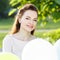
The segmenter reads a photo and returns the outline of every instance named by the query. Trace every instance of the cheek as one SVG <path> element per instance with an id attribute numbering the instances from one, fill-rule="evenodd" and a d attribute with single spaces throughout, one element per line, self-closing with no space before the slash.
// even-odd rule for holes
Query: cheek
<path id="1" fill-rule="evenodd" d="M 21 21 L 22 26 L 23 25 L 27 22 L 23 19 Z"/>
<path id="2" fill-rule="evenodd" d="M 21 23 L 21 27 L 25 27 L 27 23 L 26 21 L 22 21 Z"/>
<path id="3" fill-rule="evenodd" d="M 34 28 L 32 29 L 35 29 L 37 25 L 37 21 L 35 24 L 34 22 Z"/>
<path id="4" fill-rule="evenodd" d="M 36 21 L 34 24 L 35 28 L 37 24 L 37 23 Z"/>

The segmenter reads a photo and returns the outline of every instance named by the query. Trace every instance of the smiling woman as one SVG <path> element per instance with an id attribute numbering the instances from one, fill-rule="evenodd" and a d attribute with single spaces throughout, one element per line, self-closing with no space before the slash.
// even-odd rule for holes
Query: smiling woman
<path id="1" fill-rule="evenodd" d="M 3 52 L 10 52 L 16 55 L 20 58 L 21 56 L 22 51 L 25 45 L 31 40 L 37 38 L 33 35 L 36 27 L 38 15 L 38 11 L 36 7 L 32 4 L 28 4 L 24 5 L 21 9 L 20 8 L 16 16 L 15 21 L 12 28 L 11 33 L 6 36 L 3 41 L 3 50 L 2 48 Z"/>

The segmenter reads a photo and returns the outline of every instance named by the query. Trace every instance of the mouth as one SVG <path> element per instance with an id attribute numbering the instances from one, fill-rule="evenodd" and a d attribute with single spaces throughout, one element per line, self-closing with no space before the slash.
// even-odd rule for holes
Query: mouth
<path id="1" fill-rule="evenodd" d="M 31 25 L 26 25 L 30 28 L 33 28 L 33 26 Z"/>

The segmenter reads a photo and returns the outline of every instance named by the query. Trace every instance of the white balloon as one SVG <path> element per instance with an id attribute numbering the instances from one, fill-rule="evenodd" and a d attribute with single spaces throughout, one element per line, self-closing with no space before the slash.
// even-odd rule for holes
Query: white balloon
<path id="1" fill-rule="evenodd" d="M 58 60 L 60 60 L 60 38 L 59 41 L 58 39 L 54 45 L 55 50 L 56 49 L 58 57 Z"/>
<path id="2" fill-rule="evenodd" d="M 49 43 L 49 42 L 39 38 L 38 38 L 34 40 L 32 40 L 28 43 L 26 45 L 23 50 L 22 55 L 22 60 L 57 60 L 57 57 L 56 52 L 53 47 L 52 44 Z"/>

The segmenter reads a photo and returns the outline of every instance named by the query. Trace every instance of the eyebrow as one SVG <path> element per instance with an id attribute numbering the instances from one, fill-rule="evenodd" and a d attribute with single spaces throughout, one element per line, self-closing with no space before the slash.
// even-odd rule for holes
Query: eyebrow
<path id="1" fill-rule="evenodd" d="M 32 18 L 28 16 L 27 16 L 25 17 Z M 38 18 L 33 18 L 36 19 Z"/>
<path id="2" fill-rule="evenodd" d="M 28 16 L 27 16 L 25 17 L 32 18 Z"/>

